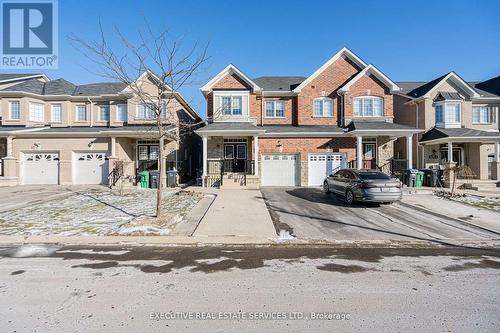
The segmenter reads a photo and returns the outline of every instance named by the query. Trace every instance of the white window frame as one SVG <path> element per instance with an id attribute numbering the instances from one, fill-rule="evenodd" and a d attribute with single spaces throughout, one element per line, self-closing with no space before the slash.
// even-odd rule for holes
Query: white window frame
<path id="1" fill-rule="evenodd" d="M 472 106 L 472 124 L 484 125 L 488 125 L 493 123 L 493 110 L 491 107 L 485 106 L 481 106 L 475 105 L 477 106 Z M 474 111 L 477 110 L 478 108 L 480 112 L 482 111 L 486 111 L 486 120 L 482 120 L 481 113 L 479 114 L 479 121 L 474 121 Z"/>
<path id="2" fill-rule="evenodd" d="M 78 104 L 76 105 L 75 106 L 75 121 L 78 122 L 88 122 L 88 109 L 86 104 Z M 79 109 L 80 107 L 84 107 L 85 109 L 85 119 L 83 120 L 79 118 Z"/>
<path id="3" fill-rule="evenodd" d="M 63 113 L 62 103 L 55 103 L 51 104 L 51 114 L 50 112 L 51 118 L 51 122 L 54 123 L 62 123 Z M 60 114 L 59 116 L 59 120 L 55 120 L 56 117 L 54 117 L 54 106 L 59 106 L 59 110 Z"/>
<path id="4" fill-rule="evenodd" d="M 139 120 L 152 120 L 156 119 L 156 114 L 155 110 L 147 105 L 147 103 L 141 103 L 143 102 L 136 104 L 136 119 Z M 145 117 L 141 117 L 139 113 L 139 110 L 141 106 L 145 106 L 146 108 L 145 113 Z M 148 115 L 148 108 L 149 110 L 149 118 Z"/>
<path id="5" fill-rule="evenodd" d="M 353 102 L 352 107 L 353 117 L 368 118 L 375 118 L 384 117 L 385 113 L 384 106 L 384 98 L 379 96 L 357 96 L 353 98 Z M 367 100 L 371 100 L 372 106 L 372 114 L 370 115 L 365 115 L 364 113 L 365 107 L 364 107 L 366 99 Z M 377 115 L 374 115 L 374 109 L 375 101 L 380 101 L 381 103 L 381 114 Z M 356 114 L 356 101 L 360 101 L 361 113 Z"/>
<path id="6" fill-rule="evenodd" d="M 215 117 L 214 121 L 228 121 L 237 120 L 239 121 L 248 119 L 250 111 L 250 96 L 249 91 L 214 91 L 214 104 L 217 99 L 221 100 L 220 101 L 220 110 L 213 109 Z M 223 114 L 222 105 L 222 97 L 230 97 L 231 101 L 231 114 Z M 233 98 L 241 98 L 241 114 L 233 114 Z"/>
<path id="7" fill-rule="evenodd" d="M 285 101 L 279 100 L 265 100 L 264 114 L 264 118 L 277 118 L 281 119 L 286 118 L 286 105 Z M 282 111 L 283 109 L 283 115 L 281 116 L 277 116 L 277 112 L 278 108 L 277 107 L 278 103 L 282 104 L 283 106 Z M 267 107 L 268 103 L 272 103 L 272 111 L 273 113 L 270 117 L 267 113 Z"/>
<path id="8" fill-rule="evenodd" d="M 121 104 L 117 104 L 117 106 L 116 121 L 121 122 L 128 122 L 128 104 L 124 103 L 119 103 Z M 120 107 L 125 107 L 125 119 L 124 121 L 121 117 Z"/>
<path id="9" fill-rule="evenodd" d="M 318 97 L 320 98 L 315 98 L 313 101 L 313 106 L 312 115 L 313 117 L 324 118 L 330 118 L 334 117 L 334 110 L 333 99 L 328 97 Z M 330 115 L 326 114 L 325 113 L 325 101 L 329 101 L 331 105 L 331 113 Z M 321 115 L 317 114 L 316 113 L 316 102 L 320 102 L 321 104 Z"/>
<path id="10" fill-rule="evenodd" d="M 14 120 L 16 121 L 21 119 L 21 105 L 20 101 L 9 101 L 9 120 Z M 18 117 L 16 118 L 12 117 L 12 104 L 17 104 L 18 108 L 17 113 L 18 111 Z"/>
<path id="11" fill-rule="evenodd" d="M 45 120 L 45 107 L 44 103 L 30 102 L 29 101 L 28 114 L 28 118 L 30 122 L 34 122 L 43 123 Z M 32 113 L 32 106 L 41 106 L 42 111 L 41 116 L 41 118 L 36 119 Z M 37 112 L 40 110 L 36 110 Z"/>
<path id="12" fill-rule="evenodd" d="M 102 122 L 109 122 L 110 120 L 110 105 L 108 104 L 100 104 L 102 105 L 98 105 L 98 120 Z M 103 119 L 102 116 L 102 109 L 103 107 L 107 108 L 107 119 Z"/>
<path id="13" fill-rule="evenodd" d="M 435 102 L 434 105 L 435 113 L 436 111 L 436 106 L 441 105 L 442 105 L 442 107 L 443 117 L 442 115 L 443 121 L 438 123 L 436 118 L 435 120 L 435 126 L 439 128 L 459 128 L 461 127 L 462 119 L 462 110 L 461 106 L 462 106 L 460 101 L 441 101 L 439 102 Z M 449 106 L 450 105 L 458 105 L 459 107 L 459 119 L 458 121 L 450 122 L 447 121 L 447 106 Z"/>

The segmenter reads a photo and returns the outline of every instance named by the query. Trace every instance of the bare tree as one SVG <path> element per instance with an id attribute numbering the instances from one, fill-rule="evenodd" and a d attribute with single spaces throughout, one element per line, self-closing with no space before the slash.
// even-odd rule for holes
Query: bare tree
<path id="1" fill-rule="evenodd" d="M 180 98 L 179 89 L 194 82 L 194 77 L 208 60 L 207 51 L 208 45 L 199 45 L 197 41 L 188 47 L 184 46 L 183 39 L 172 36 L 167 29 L 155 33 L 149 23 L 145 22 L 145 31 L 138 31 L 139 37 L 134 41 L 124 36 L 116 26 L 113 31 L 117 41 L 118 46 L 110 41 L 100 25 L 100 36 L 97 40 L 87 41 L 77 36 L 71 36 L 70 39 L 97 68 L 96 72 L 101 76 L 125 84 L 130 94 L 139 103 L 145 106 L 144 110 L 153 121 L 147 136 L 159 140 L 159 157 L 158 161 L 159 183 L 157 194 L 156 217 L 160 217 L 161 213 L 162 190 L 164 186 L 163 167 L 166 157 L 165 150 L 165 140 L 179 142 L 183 134 L 199 124 L 183 117 L 174 107 Z"/>

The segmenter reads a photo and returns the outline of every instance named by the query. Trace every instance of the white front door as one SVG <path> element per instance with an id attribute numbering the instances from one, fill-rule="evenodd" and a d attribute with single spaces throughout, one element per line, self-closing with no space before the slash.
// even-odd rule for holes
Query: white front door
<path id="1" fill-rule="evenodd" d="M 45 153 L 23 153 L 22 178 L 21 183 L 26 185 L 41 184 L 59 184 L 59 154 L 47 152 Z"/>
<path id="2" fill-rule="evenodd" d="M 262 186 L 298 186 L 299 182 L 299 161 L 297 155 L 269 154 L 263 154 L 261 163 L 262 175 L 261 182 Z"/>
<path id="3" fill-rule="evenodd" d="M 319 154 L 309 154 L 308 171 L 308 186 L 321 186 L 326 178 L 328 176 L 333 173 L 336 169 L 345 168 L 346 166 L 346 158 L 344 154 L 340 153 L 323 153 Z"/>
<path id="4" fill-rule="evenodd" d="M 73 180 L 74 184 L 108 184 L 109 168 L 109 161 L 105 152 L 82 152 L 78 153 L 74 153 L 73 171 L 74 175 Z"/>

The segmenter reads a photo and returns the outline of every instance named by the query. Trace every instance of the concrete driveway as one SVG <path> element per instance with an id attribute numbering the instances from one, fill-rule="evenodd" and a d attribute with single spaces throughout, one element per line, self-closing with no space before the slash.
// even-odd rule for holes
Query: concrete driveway
<path id="1" fill-rule="evenodd" d="M 289 229 L 293 235 L 300 239 L 309 239 L 333 241 L 338 240 L 431 240 L 446 243 L 447 240 L 472 240 L 470 241 L 500 239 L 500 214 L 495 212 L 487 211 L 459 203 L 453 203 L 456 215 L 445 213 L 439 213 L 438 205 L 447 205 L 443 202 L 436 204 L 437 197 L 429 195 L 424 199 L 423 195 L 418 195 L 417 204 L 413 203 L 410 197 L 405 197 L 403 202 L 390 205 L 366 205 L 356 204 L 350 207 L 340 198 L 333 194 L 326 194 L 319 188 L 262 188 L 261 191 L 270 211 L 274 222 L 278 224 L 280 229 Z M 426 209 L 426 201 L 431 204 L 432 210 Z"/>

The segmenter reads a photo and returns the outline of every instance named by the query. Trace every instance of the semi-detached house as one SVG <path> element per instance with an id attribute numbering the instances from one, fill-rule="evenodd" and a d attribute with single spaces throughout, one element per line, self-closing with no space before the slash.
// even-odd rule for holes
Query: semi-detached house
<path id="1" fill-rule="evenodd" d="M 203 138 L 203 182 L 205 186 L 241 186 L 245 187 L 272 186 L 318 186 L 322 184 L 326 176 L 341 167 L 378 168 L 388 173 L 396 173 L 413 166 L 413 135 L 421 131 L 411 125 L 404 125 L 394 122 L 394 96 L 400 94 L 402 89 L 374 65 L 368 64 L 347 48 L 343 48 L 308 77 L 292 77 L 284 76 L 251 78 L 231 63 L 201 88 L 207 102 L 208 125 L 195 131 Z M 407 147 L 405 156 L 394 157 L 394 141 L 404 136 Z"/>

